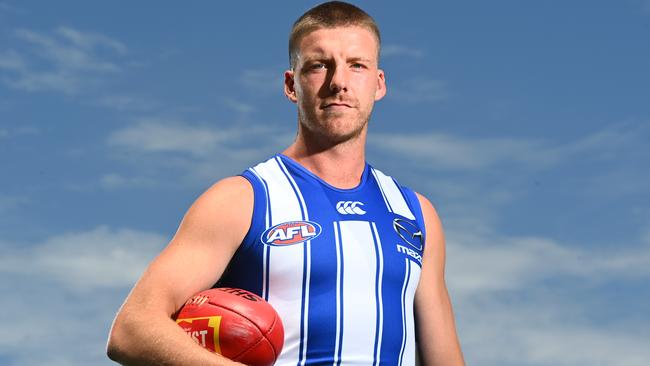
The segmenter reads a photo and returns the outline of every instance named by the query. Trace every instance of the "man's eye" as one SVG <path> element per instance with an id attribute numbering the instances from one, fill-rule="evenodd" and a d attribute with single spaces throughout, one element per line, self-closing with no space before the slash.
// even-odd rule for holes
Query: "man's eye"
<path id="1" fill-rule="evenodd" d="M 327 66 L 323 63 L 314 63 L 316 64 L 312 64 L 309 68 L 313 70 L 323 69 Z"/>
<path id="2" fill-rule="evenodd" d="M 358 63 L 354 63 L 353 65 L 352 63 L 352 68 L 358 69 L 365 68 L 365 65 Z"/>

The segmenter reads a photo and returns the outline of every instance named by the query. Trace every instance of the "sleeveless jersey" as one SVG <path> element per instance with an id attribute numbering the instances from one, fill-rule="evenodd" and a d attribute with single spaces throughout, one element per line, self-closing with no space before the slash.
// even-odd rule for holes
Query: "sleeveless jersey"
<path id="1" fill-rule="evenodd" d="M 250 229 L 217 285 L 242 288 L 258 294 L 269 302 L 279 313 L 285 329 L 285 344 L 276 365 L 415 365 L 415 342 L 413 300 L 420 275 L 425 229 L 419 202 L 414 192 L 400 185 L 392 178 L 366 164 L 360 184 L 354 189 L 336 189 L 285 155 L 278 155 L 242 173 L 254 189 L 254 210 Z"/>

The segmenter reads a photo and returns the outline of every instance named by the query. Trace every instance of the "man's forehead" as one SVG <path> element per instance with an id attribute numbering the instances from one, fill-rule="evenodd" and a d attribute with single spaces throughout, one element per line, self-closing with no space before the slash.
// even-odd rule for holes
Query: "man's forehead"
<path id="1" fill-rule="evenodd" d="M 371 31 L 364 27 L 354 26 L 344 26 L 346 27 L 324 28 L 320 28 L 306 34 L 301 38 L 298 50 L 302 57 L 329 55 L 334 51 L 344 50 L 357 55 L 355 57 L 376 58 L 378 47 L 378 41 L 375 35 Z"/>
<path id="2" fill-rule="evenodd" d="M 341 34 L 344 35 L 363 38 L 372 38 L 377 45 L 379 41 L 376 35 L 369 28 L 362 26 L 352 25 L 347 26 L 327 27 L 320 27 L 310 31 L 306 33 L 302 36 L 300 42 L 301 46 L 305 40 L 309 38 L 314 38 L 319 36 L 324 38 L 331 34 L 333 37 L 335 33 L 340 36 Z"/>

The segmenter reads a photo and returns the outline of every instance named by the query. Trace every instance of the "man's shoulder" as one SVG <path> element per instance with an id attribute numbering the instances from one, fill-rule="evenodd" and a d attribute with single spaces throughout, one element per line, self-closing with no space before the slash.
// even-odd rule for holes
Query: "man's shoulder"
<path id="1" fill-rule="evenodd" d="M 253 189 L 250 182 L 244 177 L 240 175 L 235 176 L 230 176 L 219 180 L 213 184 L 196 200 L 195 205 L 205 208 L 216 206 L 220 206 L 221 209 L 235 205 L 236 206 L 244 206 L 247 201 L 253 197 Z"/>

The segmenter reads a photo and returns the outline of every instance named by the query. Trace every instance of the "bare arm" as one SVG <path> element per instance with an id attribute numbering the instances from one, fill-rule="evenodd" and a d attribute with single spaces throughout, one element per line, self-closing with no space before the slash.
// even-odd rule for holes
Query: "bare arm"
<path id="1" fill-rule="evenodd" d="M 426 228 L 426 243 L 423 258 L 421 277 L 415 296 L 415 315 L 419 354 L 422 364 L 428 366 L 465 365 L 459 342 L 457 337 L 452 307 L 444 279 L 445 251 L 444 234 L 440 220 L 433 206 L 425 197 L 418 195 L 422 209 Z"/>
<path id="2" fill-rule="evenodd" d="M 176 234 L 167 247 L 152 262 L 132 290 L 116 316 L 108 341 L 107 352 L 111 359 L 125 365 L 240 365 L 197 345 L 171 318 L 189 297 L 202 290 L 209 288 L 219 279 L 249 229 L 253 206 L 253 189 L 244 177 L 231 177 L 220 181 L 199 197 L 186 214 Z"/>

